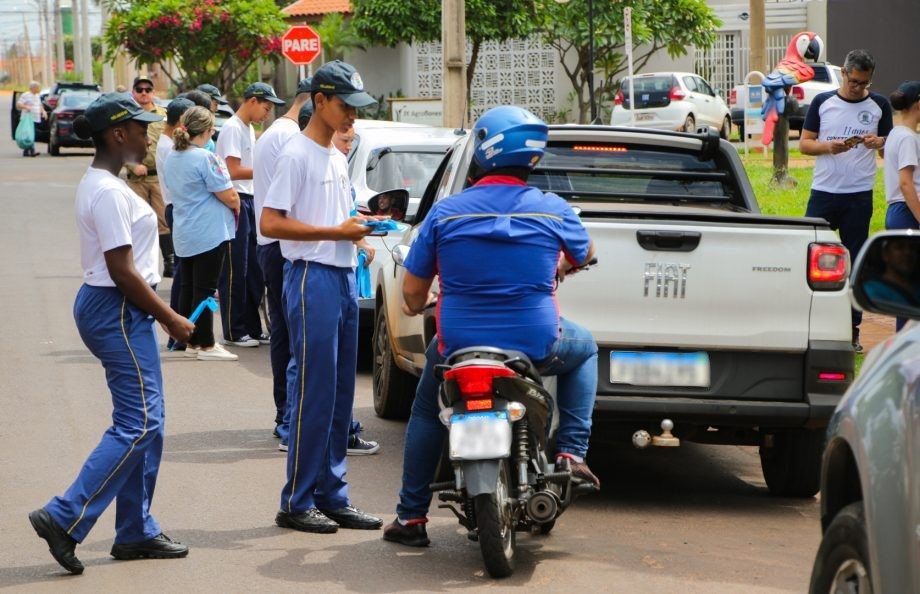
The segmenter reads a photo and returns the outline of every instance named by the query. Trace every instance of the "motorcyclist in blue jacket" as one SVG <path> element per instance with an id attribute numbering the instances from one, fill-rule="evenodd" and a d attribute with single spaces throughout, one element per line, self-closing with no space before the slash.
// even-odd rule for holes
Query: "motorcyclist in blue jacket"
<path id="1" fill-rule="evenodd" d="M 407 428 L 402 483 L 396 519 L 384 530 L 384 539 L 411 546 L 429 545 L 425 524 L 432 495 L 430 488 L 447 432 L 438 418 L 438 383 L 433 374 L 433 366 L 459 348 L 482 345 L 521 351 L 528 355 L 543 375 L 558 375 L 559 426 L 556 445 L 557 465 L 571 468 L 574 480 L 599 486 L 599 481 L 585 463 L 597 383 L 597 346 L 589 330 L 559 317 L 554 291 L 556 279 L 593 258 L 594 246 L 579 218 L 563 198 L 526 185 L 527 178 L 544 153 L 548 132 L 546 124 L 522 107 L 504 106 L 491 109 L 477 121 L 472 132 L 474 145 L 470 187 L 435 204 L 426 217 L 405 263 L 404 313 L 415 316 L 432 301 L 431 284 L 438 274 L 440 290 L 437 307 L 437 336 L 426 350 L 427 363 L 420 380 Z"/>

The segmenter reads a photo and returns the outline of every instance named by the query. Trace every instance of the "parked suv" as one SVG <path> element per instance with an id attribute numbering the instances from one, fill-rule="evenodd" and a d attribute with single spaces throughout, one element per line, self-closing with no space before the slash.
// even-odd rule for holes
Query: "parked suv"
<path id="1" fill-rule="evenodd" d="M 838 89 L 842 83 L 841 67 L 825 63 L 811 63 L 810 66 L 814 69 L 815 75 L 812 80 L 792 87 L 790 94 L 798 103 L 798 107 L 789 114 L 790 130 L 801 131 L 808 109 L 813 98 L 819 93 Z M 729 101 L 732 123 L 739 129 L 739 134 L 743 139 L 744 133 L 744 117 L 745 95 L 747 90 L 745 85 L 737 85 L 731 91 Z"/>
<path id="2" fill-rule="evenodd" d="M 611 118 L 611 125 L 645 127 L 696 133 L 701 128 L 708 126 L 718 130 L 721 137 L 727 139 L 731 131 L 731 121 L 728 107 L 718 92 L 704 79 L 696 74 L 685 72 L 662 72 L 634 75 L 633 88 L 637 98 L 634 105 L 635 121 L 631 122 L 629 77 L 625 77 L 620 81 Z"/>
<path id="3" fill-rule="evenodd" d="M 93 139 L 84 139 L 77 135 L 74 129 L 73 123 L 76 118 L 84 113 L 86 109 L 101 93 L 97 91 L 85 90 L 69 90 L 60 95 L 55 108 L 48 119 L 49 130 L 48 151 L 51 156 L 59 156 L 61 147 L 78 147 L 93 148 Z"/>

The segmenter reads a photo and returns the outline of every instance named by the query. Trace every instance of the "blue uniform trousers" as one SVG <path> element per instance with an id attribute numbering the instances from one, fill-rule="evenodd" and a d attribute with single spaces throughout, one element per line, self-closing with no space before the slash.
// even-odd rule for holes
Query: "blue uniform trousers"
<path id="1" fill-rule="evenodd" d="M 257 339 L 262 333 L 262 325 L 259 309 L 265 285 L 261 270 L 256 258 L 256 235 L 253 199 L 251 195 L 241 193 L 239 222 L 235 237 L 230 243 L 229 258 L 221 273 L 219 288 L 221 319 L 223 336 L 227 340 L 240 340 L 245 334 Z"/>
<path id="2" fill-rule="evenodd" d="M 63 496 L 53 498 L 44 508 L 78 543 L 83 541 L 101 514 L 116 497 L 116 544 L 138 543 L 157 536 L 161 531 L 157 522 L 149 513 L 163 448 L 164 424 L 164 408 L 160 359 L 153 318 L 130 303 L 117 288 L 83 285 L 78 293 L 74 308 L 74 315 L 81 338 L 92 353 L 102 362 L 113 401 L 112 425 L 86 461 L 77 478 Z"/>
<path id="3" fill-rule="evenodd" d="M 286 483 L 282 490 L 280 510 L 299 514 L 311 508 L 333 509 L 349 505 L 348 486 L 345 480 L 347 442 L 355 388 L 358 329 L 358 311 L 354 270 L 299 260 L 285 263 L 284 291 L 294 374 Z"/>
<path id="4" fill-rule="evenodd" d="M 269 244 L 257 246 L 257 256 L 267 288 L 267 294 L 271 337 L 270 348 L 270 358 L 273 380 L 273 394 L 276 410 L 275 423 L 281 425 L 279 429 L 282 438 L 286 437 L 287 426 L 284 422 L 285 411 L 287 403 L 287 368 L 291 358 L 288 329 L 285 315 L 283 285 L 285 261 L 281 253 L 279 241 L 275 241 Z"/>

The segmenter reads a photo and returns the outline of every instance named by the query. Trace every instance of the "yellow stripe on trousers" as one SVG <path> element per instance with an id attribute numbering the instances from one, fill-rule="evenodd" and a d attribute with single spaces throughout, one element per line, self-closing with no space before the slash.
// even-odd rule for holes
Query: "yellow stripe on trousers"
<path id="1" fill-rule="evenodd" d="M 302 353 L 299 370 L 300 371 L 301 381 L 298 410 L 297 427 L 295 443 L 291 444 L 295 449 L 294 466 L 294 470 L 292 478 L 291 491 L 288 502 L 288 513 L 293 512 L 291 505 L 296 489 L 296 485 L 299 466 L 299 461 L 301 430 L 301 424 L 303 416 L 302 410 L 305 392 L 306 336 L 306 311 L 304 294 L 305 282 L 310 262 L 306 262 L 300 288 L 301 296 L 302 336 Z"/>
<path id="2" fill-rule="evenodd" d="M 144 438 L 147 432 L 148 416 L 143 378 L 138 362 L 129 341 L 124 325 L 126 302 L 124 297 L 121 309 L 121 328 L 125 343 L 137 370 L 143 409 L 144 409 L 144 423 L 142 433 L 131 445 L 128 451 L 119 462 L 115 468 L 107 477 L 100 487 L 85 503 L 77 520 L 68 528 L 67 533 L 70 534 L 82 520 L 89 505 L 94 498 L 104 489 L 106 485 L 124 464 L 135 448 L 137 444 Z"/>

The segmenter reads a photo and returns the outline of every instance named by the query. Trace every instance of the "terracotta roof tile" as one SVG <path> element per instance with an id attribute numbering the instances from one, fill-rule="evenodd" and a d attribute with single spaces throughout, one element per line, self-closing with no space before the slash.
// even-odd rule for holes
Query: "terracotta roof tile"
<path id="1" fill-rule="evenodd" d="M 283 13 L 290 16 L 303 16 L 324 15 L 330 13 L 352 13 L 352 8 L 349 0 L 297 0 L 283 9 Z"/>

